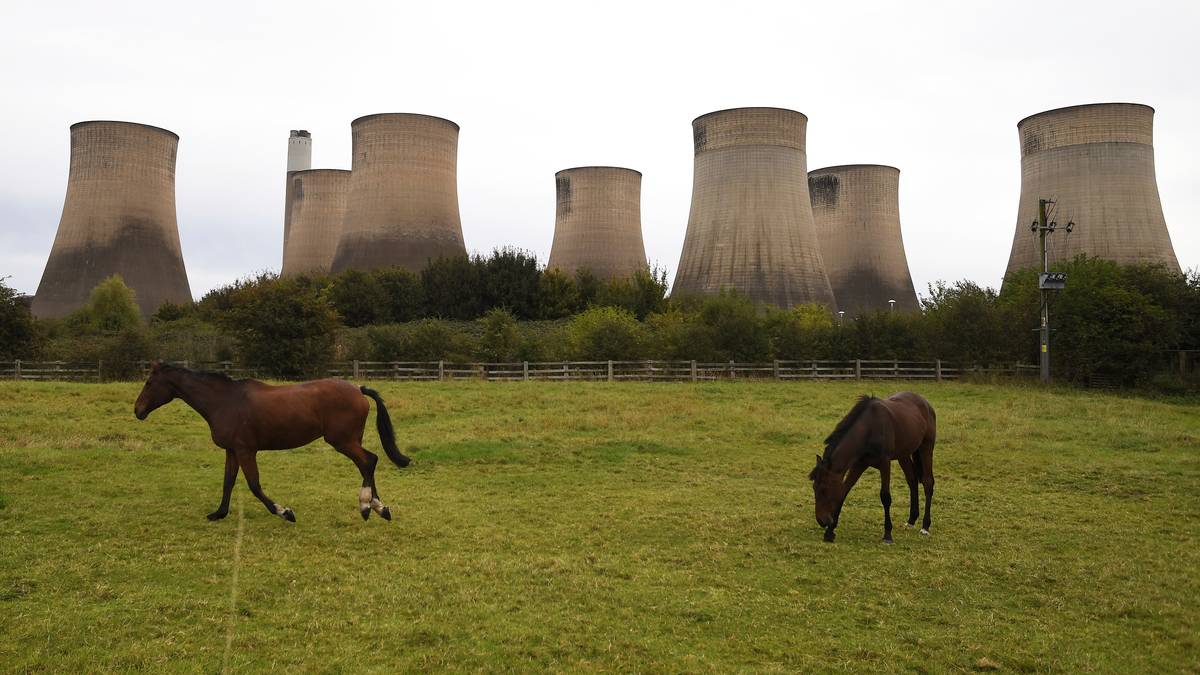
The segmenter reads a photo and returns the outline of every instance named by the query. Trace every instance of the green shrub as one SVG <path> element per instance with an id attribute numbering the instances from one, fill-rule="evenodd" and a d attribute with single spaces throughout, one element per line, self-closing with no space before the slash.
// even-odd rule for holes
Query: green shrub
<path id="1" fill-rule="evenodd" d="M 384 287 L 376 276 L 368 272 L 355 269 L 350 269 L 332 278 L 327 291 L 328 302 L 339 315 L 344 325 L 354 327 L 380 323 L 387 323 L 392 320 L 390 299 Z"/>
<path id="2" fill-rule="evenodd" d="M 140 310 L 136 302 L 134 291 L 127 286 L 119 275 L 112 275 L 96 286 L 91 292 L 88 303 L 74 314 L 71 323 L 81 330 L 90 330 L 104 334 L 113 334 L 137 328 L 143 324 Z"/>
<path id="3" fill-rule="evenodd" d="M 241 359 L 245 364 L 269 375 L 287 378 L 309 377 L 323 374 L 332 358 L 334 332 L 337 326 L 337 315 L 324 299 L 320 283 L 305 277 L 280 278 L 264 273 L 252 282 L 241 284 L 230 296 L 230 308 L 220 315 L 219 327 L 234 339 Z"/>
<path id="4" fill-rule="evenodd" d="M 26 304 L 19 299 L 16 292 L 5 283 L 6 277 L 0 279 L 0 359 L 5 361 L 34 358 L 40 350 L 45 337 L 36 324 Z"/>
<path id="5" fill-rule="evenodd" d="M 575 316 L 570 322 L 566 332 L 569 357 L 576 360 L 633 360 L 642 358 L 643 342 L 643 329 L 632 313 L 627 310 L 610 307 L 594 307 Z"/>
<path id="6" fill-rule="evenodd" d="M 482 265 L 479 260 L 463 256 L 433 260 L 420 274 L 423 296 L 425 304 L 424 316 L 451 319 L 469 320 L 477 318 L 483 311 Z"/>
<path id="7" fill-rule="evenodd" d="M 485 362 L 509 362 L 518 358 L 521 344 L 521 338 L 516 317 L 508 309 L 496 307 L 490 310 L 478 321 L 483 328 L 483 332 L 479 342 L 478 357 Z"/>
<path id="8" fill-rule="evenodd" d="M 538 318 L 540 309 L 539 296 L 541 272 L 535 254 L 511 248 L 495 249 L 488 258 L 483 261 L 482 284 L 483 308 L 489 310 L 495 308 L 504 308 L 517 318 L 524 319 Z"/>
<path id="9" fill-rule="evenodd" d="M 421 318 L 425 302 L 420 277 L 405 269 L 397 267 L 376 269 L 373 274 L 383 292 L 387 306 L 387 314 L 392 322 L 407 322 Z"/>
<path id="10" fill-rule="evenodd" d="M 538 292 L 538 316 L 543 319 L 564 319 L 574 314 L 583 306 L 581 300 L 579 291 L 574 278 L 557 269 L 548 269 L 542 273 L 539 279 Z"/>

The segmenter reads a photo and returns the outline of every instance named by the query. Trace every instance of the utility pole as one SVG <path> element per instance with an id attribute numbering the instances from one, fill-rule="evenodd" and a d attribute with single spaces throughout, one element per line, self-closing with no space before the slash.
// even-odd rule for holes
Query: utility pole
<path id="1" fill-rule="evenodd" d="M 1038 219 L 1031 225 L 1031 230 L 1038 234 L 1042 265 L 1039 277 L 1040 313 L 1039 341 L 1040 345 L 1040 378 L 1043 383 L 1050 382 L 1050 331 L 1048 306 L 1050 297 L 1047 291 L 1065 289 L 1066 273 L 1049 273 L 1047 237 L 1057 229 L 1057 222 L 1047 222 L 1047 205 L 1056 203 L 1052 200 L 1039 199 Z M 1068 234 L 1074 229 L 1074 222 L 1067 222 L 1066 229 Z"/>

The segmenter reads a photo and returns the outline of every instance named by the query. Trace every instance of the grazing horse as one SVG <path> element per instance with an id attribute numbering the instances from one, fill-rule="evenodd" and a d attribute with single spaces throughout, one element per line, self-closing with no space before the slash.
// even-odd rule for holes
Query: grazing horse
<path id="1" fill-rule="evenodd" d="M 392 425 L 383 400 L 376 391 L 336 379 L 326 379 L 283 386 L 273 386 L 254 380 L 234 380 L 223 374 L 201 372 L 155 362 L 133 409 L 137 418 L 142 421 L 154 410 L 178 397 L 199 413 L 209 424 L 213 441 L 226 452 L 223 491 L 220 507 L 206 517 L 210 520 L 220 520 L 228 514 L 231 493 L 240 467 L 251 491 L 271 513 L 291 522 L 296 522 L 292 509 L 278 504 L 264 494 L 260 484 L 256 456 L 259 450 L 283 450 L 299 447 L 321 438 L 354 462 L 363 477 L 359 492 L 359 511 L 365 521 L 373 511 L 391 521 L 390 509 L 381 502 L 375 483 L 374 473 L 379 457 L 363 448 L 362 441 L 369 405 L 364 396 L 374 400 L 377 408 L 377 430 L 386 454 L 397 466 L 406 467 L 410 461 L 396 446 Z"/>
<path id="2" fill-rule="evenodd" d="M 882 400 L 871 396 L 862 396 L 825 440 L 826 449 L 809 476 L 813 482 L 817 523 L 825 528 L 824 541 L 833 543 L 838 519 L 846 497 L 866 468 L 877 468 L 881 475 L 880 499 L 884 510 L 884 543 L 892 543 L 890 476 L 890 460 L 898 460 L 908 483 L 910 494 L 910 512 L 907 525 L 912 528 L 919 514 L 917 488 L 918 477 L 925 488 L 925 511 L 920 533 L 928 536 L 931 523 L 930 508 L 934 489 L 933 452 L 936 435 L 936 415 L 927 400 L 913 392 L 901 392 Z"/>

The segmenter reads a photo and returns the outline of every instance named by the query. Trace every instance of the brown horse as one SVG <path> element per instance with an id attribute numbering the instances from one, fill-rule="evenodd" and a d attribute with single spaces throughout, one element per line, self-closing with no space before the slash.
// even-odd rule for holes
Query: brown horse
<path id="1" fill-rule="evenodd" d="M 133 409 L 137 418 L 142 421 L 154 410 L 178 397 L 199 413 L 209 424 L 213 441 L 226 452 L 223 492 L 220 507 L 206 517 L 217 521 L 228 515 L 231 492 L 240 468 L 252 493 L 263 503 L 269 512 L 291 522 L 296 522 L 292 509 L 278 504 L 264 494 L 260 484 L 256 456 L 259 450 L 283 450 L 299 447 L 321 438 L 355 463 L 363 478 L 359 494 L 359 512 L 365 521 L 373 510 L 387 521 L 391 519 L 390 509 L 381 502 L 375 483 L 374 472 L 379 457 L 363 448 L 362 441 L 369 405 L 364 396 L 374 399 L 377 409 L 377 430 L 388 457 L 401 468 L 411 462 L 396 446 L 392 425 L 383 400 L 376 391 L 341 380 L 327 379 L 284 386 L 271 386 L 255 380 L 234 380 L 223 374 L 199 372 L 155 362 Z"/>
<path id="2" fill-rule="evenodd" d="M 933 452 L 936 435 L 936 415 L 927 400 L 913 392 L 900 392 L 883 400 L 870 396 L 860 397 L 855 405 L 825 440 L 826 450 L 808 477 L 813 481 L 817 523 L 825 529 L 824 541 L 833 542 L 840 513 L 846 497 L 864 471 L 872 466 L 881 473 L 880 497 L 884 512 L 884 543 L 892 544 L 890 509 L 890 462 L 897 459 L 905 474 L 910 493 L 909 528 L 914 525 L 919 514 L 917 488 L 918 473 L 925 490 L 925 512 L 920 533 L 928 536 L 931 523 L 930 509 L 934 486 L 933 469 Z"/>

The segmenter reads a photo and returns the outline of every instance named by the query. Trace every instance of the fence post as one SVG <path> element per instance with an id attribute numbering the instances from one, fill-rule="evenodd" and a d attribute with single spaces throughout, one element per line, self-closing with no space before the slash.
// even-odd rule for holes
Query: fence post
<path id="1" fill-rule="evenodd" d="M 184 360 L 183 365 L 184 368 L 190 368 L 190 361 L 188 360 Z"/>
<path id="2" fill-rule="evenodd" d="M 607 361 L 607 381 L 612 382 L 614 378 L 613 367 L 613 362 L 611 359 Z"/>
<path id="3" fill-rule="evenodd" d="M 812 377 L 813 381 L 818 379 L 818 370 L 817 361 L 813 360 L 811 364 Z"/>
<path id="4" fill-rule="evenodd" d="M 527 360 L 523 362 L 523 379 L 527 381 L 529 380 L 529 363 Z"/>
<path id="5" fill-rule="evenodd" d="M 942 363 L 940 359 L 935 360 L 935 375 L 936 381 L 940 382 L 942 379 Z"/>
<path id="6" fill-rule="evenodd" d="M 393 362 L 393 380 L 399 380 L 399 366 L 398 362 Z"/>
<path id="7" fill-rule="evenodd" d="M 352 377 L 355 381 L 359 379 L 359 361 L 356 359 L 352 361 Z"/>
<path id="8" fill-rule="evenodd" d="M 102 382 L 102 370 L 103 360 L 99 359 L 97 363 L 97 383 Z"/>
<path id="9" fill-rule="evenodd" d="M 780 373 L 779 360 L 775 359 L 773 362 L 773 375 L 776 380 L 780 379 Z"/>
<path id="10" fill-rule="evenodd" d="M 861 363 L 861 359 L 855 359 L 855 380 L 862 380 Z"/>
<path id="11" fill-rule="evenodd" d="M 893 379 L 899 379 L 898 364 L 898 360 L 894 359 L 893 366 Z"/>
<path id="12" fill-rule="evenodd" d="M 18 380 L 18 381 L 22 379 L 21 359 L 17 359 L 14 363 L 14 379 Z"/>
<path id="13" fill-rule="evenodd" d="M 729 378 L 730 380 L 734 379 L 734 361 L 732 358 L 729 362 Z"/>
<path id="14" fill-rule="evenodd" d="M 694 382 L 697 380 L 697 364 L 695 360 L 691 360 L 690 365 L 690 369 L 691 381 Z"/>

